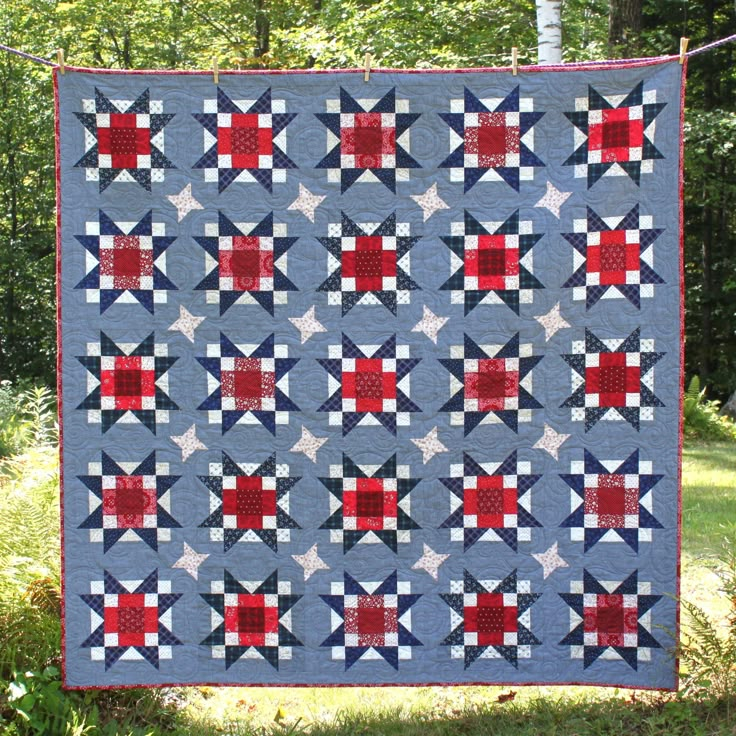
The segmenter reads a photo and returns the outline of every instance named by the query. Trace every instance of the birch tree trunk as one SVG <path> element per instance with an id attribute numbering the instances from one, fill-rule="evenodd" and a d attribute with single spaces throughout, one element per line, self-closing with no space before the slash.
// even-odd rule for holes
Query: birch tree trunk
<path id="1" fill-rule="evenodd" d="M 561 15 L 560 10 L 561 0 L 536 0 L 537 31 L 538 37 L 538 63 L 541 65 L 561 63 Z"/>

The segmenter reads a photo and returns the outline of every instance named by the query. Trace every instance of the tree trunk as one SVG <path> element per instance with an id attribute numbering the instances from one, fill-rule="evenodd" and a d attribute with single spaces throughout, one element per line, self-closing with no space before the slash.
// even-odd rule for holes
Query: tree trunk
<path id="1" fill-rule="evenodd" d="M 642 17 L 642 0 L 611 0 L 609 15 L 609 31 L 608 36 L 609 56 L 614 57 L 621 54 L 628 56 L 634 55 L 638 51 Z"/>
<path id="2" fill-rule="evenodd" d="M 734 391 L 730 398 L 723 407 L 721 411 L 721 414 L 725 415 L 736 421 L 736 391 Z"/>
<path id="3" fill-rule="evenodd" d="M 561 0 L 536 0 L 537 31 L 538 39 L 538 61 L 539 65 L 561 64 L 561 17 L 560 12 Z"/>

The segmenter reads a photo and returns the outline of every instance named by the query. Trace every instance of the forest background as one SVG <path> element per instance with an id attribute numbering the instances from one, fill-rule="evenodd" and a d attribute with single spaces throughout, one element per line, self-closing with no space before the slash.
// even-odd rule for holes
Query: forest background
<path id="1" fill-rule="evenodd" d="M 6 0 L 0 4 L 0 42 L 39 56 L 55 59 L 55 48 L 64 48 L 69 65 L 137 69 L 209 69 L 216 55 L 221 68 L 340 68 L 362 66 L 365 52 L 372 52 L 374 66 L 398 68 L 508 66 L 511 46 L 519 47 L 519 64 L 537 63 L 535 0 L 178 0 Z M 0 55 L 0 378 L 19 385 L 55 383 L 55 227 L 53 95 L 49 68 L 6 53 Z M 712 398 L 725 400 L 736 391 L 736 65 L 736 44 L 728 44 L 690 59 L 685 136 L 686 181 L 685 188 L 686 367 L 688 376 L 698 375 Z M 732 0 L 562 0 L 563 61 L 664 55 L 678 52 L 680 37 L 689 37 L 692 49 L 735 32 L 736 8 Z"/>

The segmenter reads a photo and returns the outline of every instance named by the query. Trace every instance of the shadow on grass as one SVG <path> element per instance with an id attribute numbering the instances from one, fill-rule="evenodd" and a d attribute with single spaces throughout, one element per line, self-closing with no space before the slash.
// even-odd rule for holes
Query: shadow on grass
<path id="1" fill-rule="evenodd" d="M 730 715 L 726 702 L 721 700 L 695 700 L 671 694 L 640 695 L 634 694 L 602 700 L 543 697 L 521 703 L 510 702 L 476 705 L 463 709 L 438 710 L 419 713 L 400 709 L 337 713 L 331 721 L 306 723 L 296 718 L 277 725 L 253 727 L 244 722 L 230 724 L 215 731 L 200 730 L 192 724 L 186 733 L 195 736 L 223 733 L 233 736 L 486 736 L 585 736 L 589 734 L 619 736 L 733 736 L 736 722 Z M 733 702 L 729 711 L 734 712 Z"/>
<path id="2" fill-rule="evenodd" d="M 686 462 L 696 460 L 708 469 L 729 472 L 736 472 L 736 444 L 732 443 L 713 443 L 703 444 L 692 441 L 688 441 L 683 448 L 683 460 Z"/>

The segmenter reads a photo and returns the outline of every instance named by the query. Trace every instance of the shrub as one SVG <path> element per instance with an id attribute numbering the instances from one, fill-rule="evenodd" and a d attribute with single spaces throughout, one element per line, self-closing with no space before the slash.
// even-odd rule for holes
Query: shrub
<path id="1" fill-rule="evenodd" d="M 684 431 L 685 435 L 690 438 L 708 441 L 736 441 L 736 424 L 730 418 L 719 413 L 720 401 L 705 399 L 706 388 L 701 389 L 699 376 L 695 375 L 691 380 L 685 393 L 683 405 Z"/>
<path id="2" fill-rule="evenodd" d="M 52 392 L 47 387 L 34 387 L 23 390 L 16 389 L 10 381 L 5 380 L 0 383 L 0 458 L 19 454 L 32 445 L 43 445 L 55 441 L 57 435 L 56 412 L 56 401 Z"/>

